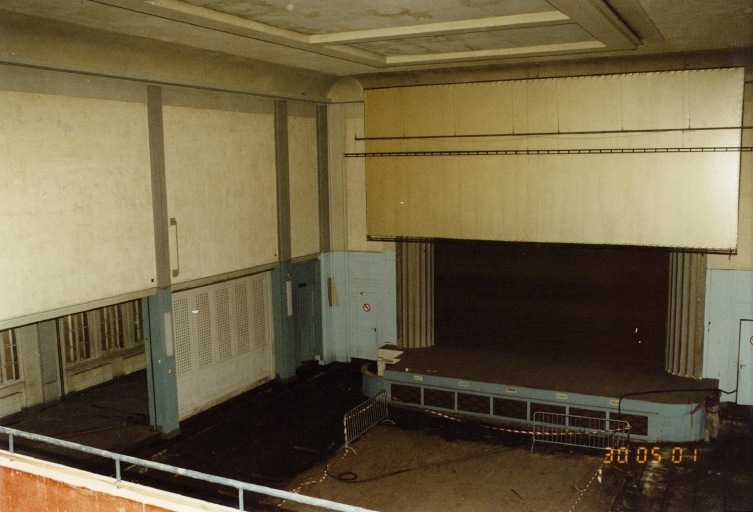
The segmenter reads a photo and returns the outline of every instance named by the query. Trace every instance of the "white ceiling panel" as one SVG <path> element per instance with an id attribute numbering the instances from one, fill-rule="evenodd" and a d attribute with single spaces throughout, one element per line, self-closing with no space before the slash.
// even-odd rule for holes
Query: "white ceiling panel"
<path id="1" fill-rule="evenodd" d="M 753 47 L 753 0 L 305 0 L 4 0 L 0 9 L 37 17 L 41 26 L 48 19 L 124 34 L 338 75 L 346 75 L 447 66 L 483 61 L 499 64 L 566 55 L 593 56 L 644 55 Z"/>

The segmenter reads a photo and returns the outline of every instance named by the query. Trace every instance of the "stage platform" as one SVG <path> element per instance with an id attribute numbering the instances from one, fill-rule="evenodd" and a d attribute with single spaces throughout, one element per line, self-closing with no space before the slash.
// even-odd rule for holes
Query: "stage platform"
<path id="1" fill-rule="evenodd" d="M 397 363 L 387 366 L 382 377 L 367 369 L 363 371 L 363 392 L 371 397 L 384 390 L 392 403 L 519 425 L 530 425 L 536 411 L 613 420 L 628 420 L 631 426 L 631 436 L 639 441 L 660 442 L 692 442 L 703 438 L 704 419 L 702 411 L 691 416 L 690 411 L 712 389 L 719 385 L 716 379 L 693 379 L 671 375 L 660 367 L 605 361 L 589 361 L 488 349 L 447 346 L 437 346 L 417 349 L 404 349 Z"/>

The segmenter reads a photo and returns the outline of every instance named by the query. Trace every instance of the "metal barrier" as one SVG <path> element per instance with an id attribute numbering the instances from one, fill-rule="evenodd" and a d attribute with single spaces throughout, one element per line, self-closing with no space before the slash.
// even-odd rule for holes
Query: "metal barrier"
<path id="1" fill-rule="evenodd" d="M 387 396 L 385 391 L 381 391 L 376 395 L 345 414 L 343 422 L 345 442 L 345 447 L 348 448 L 349 444 L 368 430 L 382 421 L 388 418 Z"/>
<path id="2" fill-rule="evenodd" d="M 18 437 L 111 459 L 115 462 L 115 482 L 121 482 L 121 464 L 125 463 L 133 465 L 230 487 L 238 489 L 239 510 L 244 511 L 244 492 L 249 491 L 277 498 L 288 500 L 332 510 L 346 512 L 376 512 L 372 510 L 281 490 L 208 474 L 124 455 L 71 442 L 0 426 L 0 435 L 8 435 L 8 450 L 11 454 L 15 453 L 14 438 Z"/>
<path id="3" fill-rule="evenodd" d="M 533 414 L 532 442 L 531 451 L 532 453 L 536 442 L 556 444 L 602 450 L 606 448 L 614 448 L 623 446 L 629 443 L 630 424 L 626 421 L 537 411 Z"/>

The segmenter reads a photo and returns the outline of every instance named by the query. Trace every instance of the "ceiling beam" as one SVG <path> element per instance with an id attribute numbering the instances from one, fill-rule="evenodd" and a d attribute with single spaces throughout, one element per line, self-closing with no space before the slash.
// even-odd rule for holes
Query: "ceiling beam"
<path id="1" fill-rule="evenodd" d="M 552 44 L 532 46 L 494 49 L 471 51 L 428 54 L 386 56 L 385 61 L 389 65 L 427 64 L 445 62 L 479 60 L 498 58 L 540 55 L 551 55 L 555 54 L 604 50 L 608 49 L 603 43 L 593 40 L 580 42 Z"/>

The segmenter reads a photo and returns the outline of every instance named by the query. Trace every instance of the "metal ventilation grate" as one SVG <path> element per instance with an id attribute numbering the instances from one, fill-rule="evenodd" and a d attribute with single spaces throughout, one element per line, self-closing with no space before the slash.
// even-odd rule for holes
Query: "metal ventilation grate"
<path id="1" fill-rule="evenodd" d="M 238 354 L 242 354 L 247 353 L 250 349 L 250 324 L 248 308 L 248 288 L 244 282 L 233 286 L 234 296 L 235 315 L 237 334 L 237 338 Z"/>
<path id="2" fill-rule="evenodd" d="M 217 335 L 218 343 L 218 355 L 219 361 L 225 361 L 232 358 L 232 334 L 230 316 L 229 291 L 229 287 L 222 287 L 215 290 Z"/>
<path id="3" fill-rule="evenodd" d="M 252 312 L 253 318 L 255 349 L 262 350 L 268 345 L 268 334 L 266 308 L 266 287 L 263 279 L 257 277 L 252 283 L 252 303 L 253 310 Z"/>
<path id="4" fill-rule="evenodd" d="M 188 297 L 173 298 L 173 317 L 175 346 L 176 370 L 178 375 L 192 371 L 192 360 L 190 330 L 190 321 L 188 301 Z"/>
<path id="5" fill-rule="evenodd" d="M 196 303 L 198 360 L 198 364 L 199 368 L 206 368 L 212 364 L 212 348 L 211 325 L 211 313 L 209 305 L 209 292 L 203 292 L 196 295 L 195 299 Z"/>

